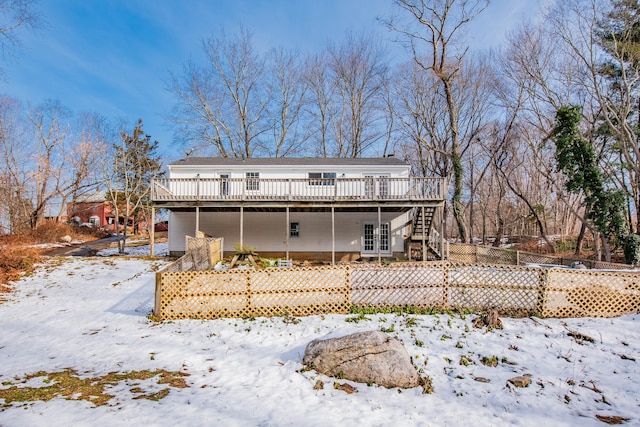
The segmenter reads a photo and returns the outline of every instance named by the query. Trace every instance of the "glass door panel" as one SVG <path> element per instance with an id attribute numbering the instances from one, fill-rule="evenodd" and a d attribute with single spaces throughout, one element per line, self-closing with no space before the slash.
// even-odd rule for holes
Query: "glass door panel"
<path id="1" fill-rule="evenodd" d="M 363 223 L 363 253 L 371 253 L 375 252 L 376 247 L 375 246 L 375 225 L 372 223 Z"/>
<path id="2" fill-rule="evenodd" d="M 222 196 L 227 196 L 229 193 L 229 183 L 228 179 L 230 178 L 230 174 L 220 174 L 220 188 L 219 188 L 221 197 Z"/>

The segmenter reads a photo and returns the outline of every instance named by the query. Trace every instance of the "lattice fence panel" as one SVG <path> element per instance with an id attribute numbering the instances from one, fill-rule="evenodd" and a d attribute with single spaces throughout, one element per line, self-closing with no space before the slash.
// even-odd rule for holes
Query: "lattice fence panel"
<path id="1" fill-rule="evenodd" d="M 488 246 L 463 244 L 450 244 L 449 259 L 452 262 L 460 262 L 478 264 L 498 264 L 515 265 L 532 264 L 555 265 L 568 265 L 578 262 L 584 264 L 587 268 L 594 269 L 632 269 L 631 265 L 616 263 L 610 263 L 574 257 L 562 257 L 546 254 L 540 254 L 517 251 L 510 249 L 497 248 Z"/>
<path id="2" fill-rule="evenodd" d="M 444 307 L 446 303 L 445 297 L 446 293 L 446 279 L 448 263 L 436 262 L 430 263 L 405 263 L 393 264 L 387 267 L 372 265 L 354 267 L 351 271 L 352 303 L 358 306 L 387 307 L 401 306 L 430 307 Z"/>
<path id="3" fill-rule="evenodd" d="M 597 269 L 620 270 L 626 270 L 631 269 L 634 267 L 631 265 L 627 264 L 615 263 L 611 263 L 600 261 L 592 261 L 592 268 Z"/>
<path id="4" fill-rule="evenodd" d="M 497 248 L 490 246 L 463 244 L 451 244 L 449 247 L 449 260 L 453 262 L 488 264 L 500 264 L 515 265 L 517 262 L 517 251 L 506 249 Z"/>
<path id="5" fill-rule="evenodd" d="M 557 269 L 551 269 L 548 273 L 548 280 L 544 300 L 544 309 L 542 315 L 546 317 L 613 317 L 636 312 L 640 309 L 640 275 L 636 273 L 580 271 Z"/>
<path id="6" fill-rule="evenodd" d="M 348 285 L 348 268 L 313 267 L 315 268 L 218 271 L 158 272 L 156 307 L 154 311 L 160 320 L 192 318 L 207 319 L 222 317 L 241 317 L 283 315 L 287 314 L 300 316 L 323 313 L 347 313 L 350 307 L 350 289 Z"/>
<path id="7" fill-rule="evenodd" d="M 302 316 L 326 313 L 347 313 L 350 308 L 350 290 L 348 284 L 348 268 L 317 267 L 280 269 L 276 268 L 250 271 L 249 275 L 250 291 L 250 304 L 249 309 L 252 316 L 268 316 L 290 314 L 288 315 Z"/>
<path id="8" fill-rule="evenodd" d="M 222 252 L 223 238 L 196 237 L 186 236 L 186 252 L 184 258 L 192 260 L 193 265 L 192 269 L 199 270 L 204 270 L 209 268 L 222 258 Z"/>
<path id="9" fill-rule="evenodd" d="M 249 298 L 247 287 L 248 278 L 246 272 L 239 272 L 188 271 L 184 272 L 158 273 L 156 293 L 160 292 L 160 298 L 156 300 L 156 312 L 161 320 L 192 318 L 206 319 L 220 317 L 241 317 L 248 304 Z"/>
<path id="10" fill-rule="evenodd" d="M 519 260 L 520 264 L 528 264 L 526 263 L 535 264 L 558 264 L 558 258 L 554 256 L 542 254 L 529 253 L 523 252 L 519 252 Z"/>
<path id="11" fill-rule="evenodd" d="M 460 244 L 449 244 L 449 260 L 453 262 L 477 263 L 477 250 L 478 246 L 474 245 Z"/>
<path id="12" fill-rule="evenodd" d="M 323 313 L 346 313 L 352 305 L 380 307 L 414 306 L 424 308 L 460 308 L 478 310 L 497 308 L 502 312 L 514 314 L 535 314 L 547 317 L 575 317 L 579 316 L 608 317 L 637 312 L 640 308 L 640 276 L 637 272 L 599 271 L 570 269 L 469 264 L 443 262 L 399 263 L 386 266 L 371 264 L 342 267 L 317 267 L 253 270 L 168 272 L 157 273 L 155 315 L 162 320 L 167 319 L 266 316 L 289 314 L 299 316 Z"/>
<path id="13" fill-rule="evenodd" d="M 476 263 L 483 264 L 502 264 L 513 265 L 517 264 L 517 252 L 513 250 L 507 250 L 493 247 L 489 246 L 477 246 L 477 259 Z"/>
<path id="14" fill-rule="evenodd" d="M 195 238 L 190 236 L 186 236 L 186 250 L 184 255 L 163 269 L 163 272 L 169 272 L 206 270 L 212 266 L 223 257 L 223 238 Z"/>
<path id="15" fill-rule="evenodd" d="M 454 264 L 450 267 L 449 278 L 449 288 L 447 298 L 450 306 L 479 310 L 494 308 L 502 312 L 521 313 L 533 313 L 539 310 L 540 290 L 540 269 L 534 268 L 499 265 L 458 265 Z"/>

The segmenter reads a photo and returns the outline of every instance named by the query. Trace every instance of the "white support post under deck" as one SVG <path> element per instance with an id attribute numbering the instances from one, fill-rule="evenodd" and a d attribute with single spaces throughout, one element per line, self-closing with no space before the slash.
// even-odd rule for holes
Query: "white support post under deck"
<path id="1" fill-rule="evenodd" d="M 290 227 L 290 209 L 287 205 L 286 210 L 286 225 L 285 232 L 286 252 L 285 259 L 288 260 L 289 258 L 289 247 Z"/>
<path id="2" fill-rule="evenodd" d="M 447 253 L 446 255 L 445 248 L 445 225 L 444 208 L 443 206 L 442 211 L 441 227 L 440 234 L 440 252 L 441 250 L 440 259 L 442 261 L 449 258 Z"/>
<path id="3" fill-rule="evenodd" d="M 332 205 L 331 210 L 332 231 L 332 265 L 335 265 L 335 209 Z"/>
<path id="4" fill-rule="evenodd" d="M 200 211 L 198 206 L 196 206 L 195 209 L 195 217 L 196 215 L 195 222 L 195 230 L 194 237 L 198 237 L 200 229 Z"/>
<path id="5" fill-rule="evenodd" d="M 243 241 L 244 227 L 244 210 L 242 205 L 240 208 L 240 242 L 241 250 L 244 245 Z"/>
<path id="6" fill-rule="evenodd" d="M 378 206 L 377 211 L 377 235 L 378 233 L 377 240 L 377 241 L 378 263 L 381 264 L 381 212 L 381 208 L 382 207 Z"/>
<path id="7" fill-rule="evenodd" d="M 150 256 L 154 256 L 155 231 L 155 208 L 153 205 L 151 211 L 151 216 L 150 220 L 151 224 L 147 226 L 149 234 L 149 236 Z"/>

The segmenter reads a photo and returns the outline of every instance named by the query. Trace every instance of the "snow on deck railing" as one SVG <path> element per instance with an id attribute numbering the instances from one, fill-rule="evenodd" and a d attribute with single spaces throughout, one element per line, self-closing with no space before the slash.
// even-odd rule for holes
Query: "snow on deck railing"
<path id="1" fill-rule="evenodd" d="M 445 196 L 445 180 L 441 178 L 400 178 L 377 177 L 371 178 L 294 179 L 255 179 L 233 178 L 163 178 L 152 181 L 152 201 L 239 201 L 243 200 L 318 201 L 442 201 Z"/>

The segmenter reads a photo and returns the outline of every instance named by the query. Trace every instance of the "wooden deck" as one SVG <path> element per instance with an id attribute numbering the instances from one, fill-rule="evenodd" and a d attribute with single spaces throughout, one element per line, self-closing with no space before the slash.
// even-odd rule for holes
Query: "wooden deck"
<path id="1" fill-rule="evenodd" d="M 168 178 L 153 180 L 152 185 L 151 199 L 157 206 L 186 205 L 194 202 L 209 203 L 213 205 L 229 205 L 251 202 L 258 204 L 282 204 L 287 205 L 292 203 L 321 204 L 350 204 L 363 205 L 380 204 L 413 206 L 425 204 L 439 204 L 444 201 L 446 190 L 445 180 L 441 178 L 346 178 L 324 179 L 283 179 Z"/>

